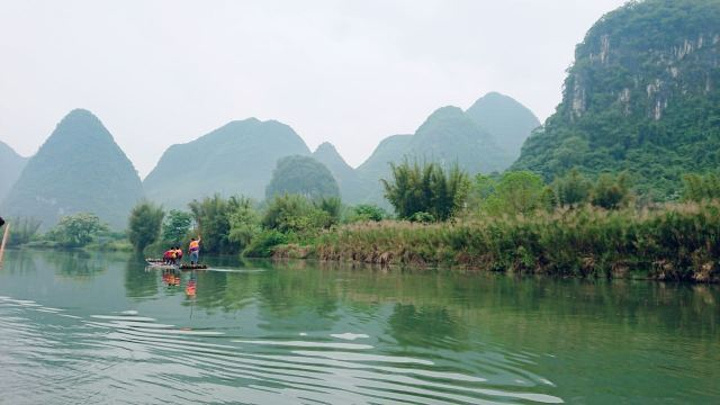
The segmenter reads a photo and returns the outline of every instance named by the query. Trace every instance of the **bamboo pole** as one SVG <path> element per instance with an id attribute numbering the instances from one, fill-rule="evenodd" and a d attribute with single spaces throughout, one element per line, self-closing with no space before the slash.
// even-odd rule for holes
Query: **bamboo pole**
<path id="1" fill-rule="evenodd" d="M 0 267 L 2 267 L 3 260 L 4 256 L 4 252 L 7 240 L 8 239 L 10 226 L 8 222 L 5 225 L 5 229 L 2 241 L 0 245 Z"/>

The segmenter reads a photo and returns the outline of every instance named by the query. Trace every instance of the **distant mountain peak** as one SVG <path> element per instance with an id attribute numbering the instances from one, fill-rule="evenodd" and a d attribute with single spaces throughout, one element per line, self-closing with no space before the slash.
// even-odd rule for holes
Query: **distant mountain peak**
<path id="1" fill-rule="evenodd" d="M 291 127 L 278 121 L 272 120 L 262 121 L 254 117 L 248 119 L 232 121 L 190 142 L 173 146 L 167 149 L 156 166 L 144 180 L 145 189 L 149 198 L 173 208 L 184 208 L 188 202 L 218 193 L 225 196 L 240 194 L 257 199 L 263 199 L 267 185 L 278 160 L 289 155 L 310 155 L 310 151 L 302 139 Z M 189 184 L 193 187 L 178 187 L 177 184 Z M 188 170 L 189 162 L 194 162 L 192 170 Z"/>
<path id="2" fill-rule="evenodd" d="M 509 96 L 496 92 L 490 92 L 476 101 L 465 113 L 478 125 L 490 134 L 497 144 L 510 155 L 513 160 L 519 156 L 522 145 L 530 135 L 541 123 L 532 111 L 521 103 Z"/>
<path id="3" fill-rule="evenodd" d="M 323 153 L 330 153 L 339 154 L 335 146 L 331 143 L 326 141 L 326 142 L 321 143 L 316 149 L 314 153 L 314 154 Z"/>
<path id="4" fill-rule="evenodd" d="M 88 110 L 76 109 L 66 115 L 58 124 L 53 132 L 28 163 L 3 203 L 4 210 L 13 216 L 34 217 L 42 220 L 44 228 L 52 227 L 62 216 L 82 212 L 92 212 L 118 230 L 126 227 L 127 215 L 132 207 L 143 195 L 141 182 L 132 164 L 99 119 Z"/>

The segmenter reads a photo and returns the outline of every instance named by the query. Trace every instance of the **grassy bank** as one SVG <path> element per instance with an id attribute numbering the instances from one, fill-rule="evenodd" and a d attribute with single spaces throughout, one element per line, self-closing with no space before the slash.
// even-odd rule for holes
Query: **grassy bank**
<path id="1" fill-rule="evenodd" d="M 660 280 L 707 282 L 720 282 L 720 202 L 707 203 L 675 204 L 640 211 L 633 209 L 610 211 L 589 207 L 523 216 L 486 217 L 434 224 L 423 224 L 390 221 L 343 226 L 326 232 L 304 245 L 285 245 L 275 248 L 275 257 L 295 257 L 334 261 L 352 261 L 392 265 L 437 266 L 495 271 L 587 277 L 645 277 Z"/>

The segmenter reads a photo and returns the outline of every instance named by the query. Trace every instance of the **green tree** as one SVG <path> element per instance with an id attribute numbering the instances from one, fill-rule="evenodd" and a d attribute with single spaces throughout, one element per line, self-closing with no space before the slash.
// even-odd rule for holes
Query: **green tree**
<path id="1" fill-rule="evenodd" d="M 88 213 L 81 213 L 62 217 L 58 224 L 49 232 L 50 239 L 55 241 L 66 247 L 83 247 L 92 242 L 95 236 L 107 228 L 106 225 L 102 224 L 96 215 Z"/>
<path id="2" fill-rule="evenodd" d="M 720 177 L 714 173 L 709 173 L 705 175 L 693 174 L 688 174 L 683 177 L 683 186 L 682 199 L 685 201 L 689 201 L 700 202 L 704 200 L 716 199 L 720 198 Z"/>
<path id="3" fill-rule="evenodd" d="M 555 190 L 557 198 L 558 205 L 565 207 L 570 207 L 580 205 L 588 202 L 592 188 L 592 184 L 576 169 L 572 169 L 568 174 L 555 180 L 552 186 Z"/>
<path id="4" fill-rule="evenodd" d="M 324 197 L 313 203 L 316 209 L 326 214 L 327 214 L 327 221 L 323 225 L 324 228 L 328 228 L 339 223 L 341 216 L 343 207 L 341 199 L 338 197 L 330 197 L 326 198 Z"/>
<path id="5" fill-rule="evenodd" d="M 402 219 L 411 219 L 418 213 L 427 213 L 437 220 L 447 220 L 457 213 L 463 206 L 467 198 L 470 187 L 470 182 L 466 173 L 455 166 L 446 174 L 442 167 L 434 163 L 429 163 L 421 166 L 416 162 L 412 164 L 406 161 L 399 165 L 391 164 L 392 180 L 381 179 L 381 181 L 385 189 L 385 196 L 395 209 L 398 216 Z"/>
<path id="6" fill-rule="evenodd" d="M 337 182 L 330 171 L 322 164 L 313 158 L 305 156 L 289 156 L 279 160 L 271 180 L 266 189 L 266 199 L 271 200 L 274 196 L 286 194 L 297 194 L 313 200 L 329 197 L 340 197 L 339 188 Z"/>
<path id="7" fill-rule="evenodd" d="M 493 194 L 487 200 L 487 205 L 492 207 L 491 211 L 498 212 L 526 214 L 543 207 L 543 195 L 545 184 L 543 180 L 539 175 L 526 171 L 519 171 L 505 173 L 495 187 Z"/>
<path id="8" fill-rule="evenodd" d="M 162 222 L 165 214 L 162 208 L 149 201 L 143 201 L 134 207 L 131 212 L 128 225 L 128 237 L 131 243 L 137 252 L 142 252 L 148 246 L 156 242 L 159 236 Z"/>
<path id="9" fill-rule="evenodd" d="M 197 231 L 200 236 L 202 236 L 203 250 L 212 253 L 237 253 L 240 247 L 230 239 L 230 232 L 231 228 L 230 219 L 232 213 L 236 212 L 243 203 L 243 197 L 232 197 L 225 199 L 217 194 L 200 201 L 194 201 L 189 204 L 190 210 L 198 227 Z"/>
<path id="10" fill-rule="evenodd" d="M 629 202 L 631 194 L 628 176 L 625 172 L 615 177 L 609 174 L 604 174 L 600 175 L 594 186 L 592 191 L 591 204 L 600 207 L 607 209 L 618 209 Z"/>
<path id="11" fill-rule="evenodd" d="M 254 208 L 251 199 L 241 199 L 239 205 L 234 212 L 231 213 L 229 218 L 230 228 L 229 239 L 233 242 L 237 243 L 240 250 L 246 249 L 250 244 L 254 238 L 262 232 L 262 228 L 260 222 L 261 219 L 259 214 Z"/>
<path id="12" fill-rule="evenodd" d="M 188 233 L 192 224 L 193 219 L 191 214 L 187 212 L 176 210 L 171 210 L 167 215 L 162 225 L 162 235 L 164 240 L 176 244 L 181 243 Z"/>
<path id="13" fill-rule="evenodd" d="M 287 195 L 277 196 L 271 200 L 266 210 L 262 220 L 262 224 L 265 228 L 278 231 L 284 233 L 305 233 L 322 228 L 328 223 L 330 215 L 324 211 L 317 209 L 306 197 L 299 195 L 285 194 Z"/>

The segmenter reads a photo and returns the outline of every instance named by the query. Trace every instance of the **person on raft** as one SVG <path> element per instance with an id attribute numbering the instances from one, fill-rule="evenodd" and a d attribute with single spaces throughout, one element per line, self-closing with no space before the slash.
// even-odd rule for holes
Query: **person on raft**
<path id="1" fill-rule="evenodd" d="M 183 251 L 180 245 L 178 245 L 175 250 L 176 256 L 176 263 L 179 264 L 181 263 L 183 256 Z"/>
<path id="2" fill-rule="evenodd" d="M 199 255 L 201 238 L 199 236 L 198 239 L 192 238 L 190 244 L 189 242 L 189 246 L 188 250 L 190 253 L 190 261 L 191 265 L 195 265 L 199 264 Z"/>
<path id="3" fill-rule="evenodd" d="M 177 250 L 174 246 L 164 252 L 163 257 L 163 259 L 164 263 L 169 264 L 176 264 L 177 258 Z"/>

